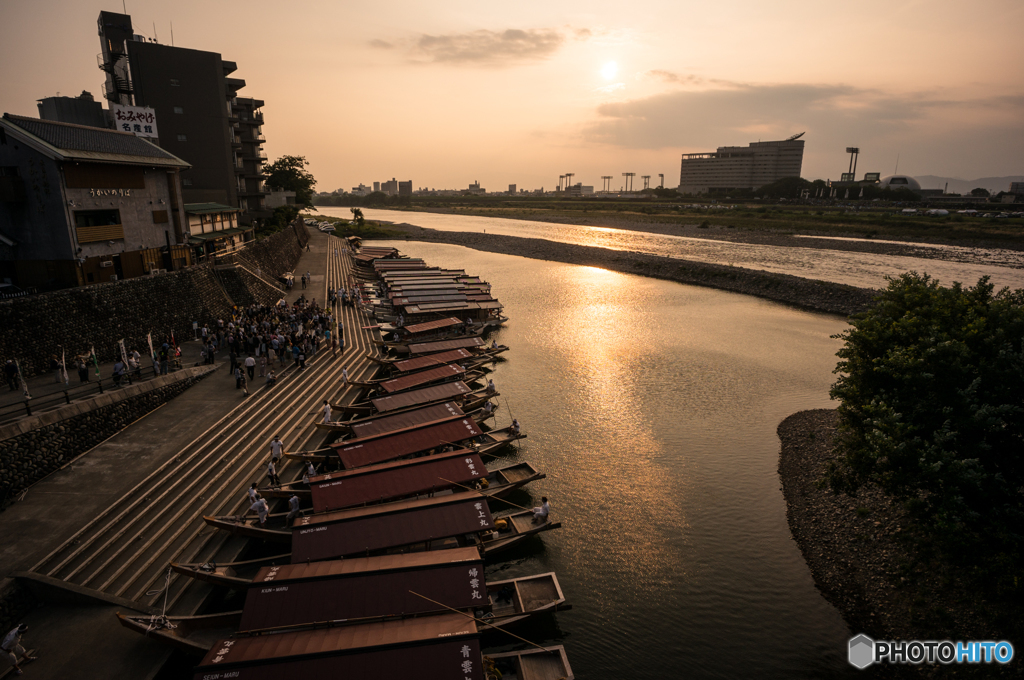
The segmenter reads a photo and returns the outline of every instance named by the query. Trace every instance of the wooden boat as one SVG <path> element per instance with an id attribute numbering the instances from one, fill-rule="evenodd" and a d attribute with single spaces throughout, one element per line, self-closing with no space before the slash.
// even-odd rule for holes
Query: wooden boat
<path id="1" fill-rule="evenodd" d="M 454 452 L 386 463 L 313 477 L 314 483 L 304 488 L 279 487 L 261 491 L 265 498 L 290 498 L 297 495 L 306 506 L 312 504 L 314 512 L 323 512 L 339 508 L 390 502 L 413 498 L 428 498 L 433 495 L 465 486 L 472 486 L 485 498 L 503 498 L 532 481 L 548 476 L 527 462 L 515 463 L 492 470 L 486 470 L 481 462 L 475 467 L 486 474 L 475 478 L 472 470 L 462 470 L 447 461 L 458 462 L 473 458 L 473 453 L 467 450 Z M 338 481 L 349 482 L 343 485 L 347 493 L 353 485 L 349 500 L 340 500 L 325 486 Z M 416 474 L 417 467 L 422 469 L 421 474 Z"/>
<path id="2" fill-rule="evenodd" d="M 443 569 L 396 570 L 370 573 L 346 573 L 340 578 L 305 581 L 305 588 L 290 580 L 287 586 L 275 580 L 274 587 L 293 591 L 283 612 L 259 611 L 263 582 L 250 582 L 244 609 L 211 615 L 169 616 L 116 613 L 122 626 L 171 645 L 187 653 L 204 654 L 219 640 L 269 632 L 363 624 L 391 619 L 436 615 L 449 610 L 398 590 L 402 597 L 371 597 L 376 592 L 387 593 L 413 585 L 432 594 L 446 594 L 445 581 L 463 581 L 466 562 L 449 567 L 447 574 Z M 481 619 L 494 626 L 509 626 L 536 615 L 572 609 L 565 598 L 555 573 L 551 572 L 486 583 L 478 566 L 485 587 L 478 601 L 458 602 L 469 606 L 453 607 Z M 309 607 L 309 600 L 320 606 Z"/>
<path id="3" fill-rule="evenodd" d="M 547 647 L 542 650 L 533 648 L 519 651 L 485 654 L 483 658 L 485 668 L 487 668 L 490 661 L 500 673 L 501 680 L 574 680 L 574 675 L 569 664 L 564 647 L 560 646 Z M 497 678 L 496 674 L 485 676 Z"/>
<path id="4" fill-rule="evenodd" d="M 476 492 L 441 493 L 431 498 L 398 501 L 381 505 L 347 509 L 298 517 L 291 528 L 284 528 L 280 514 L 267 522 L 276 529 L 263 528 L 237 516 L 203 517 L 207 524 L 230 533 L 283 543 L 292 542 L 292 563 L 319 561 L 387 553 L 416 552 L 459 547 L 477 547 L 485 557 L 508 549 L 535 534 L 561 527 L 561 523 L 550 521 L 534 525 L 532 510 L 514 513 L 494 519 L 485 500 Z"/>
<path id="5" fill-rule="evenodd" d="M 317 429 L 325 431 L 334 432 L 344 435 L 353 434 L 352 421 L 332 421 L 328 423 L 315 422 L 314 425 Z M 491 411 L 488 411 L 482 407 L 468 413 L 463 413 L 461 409 L 458 409 L 458 414 L 467 416 L 472 418 L 476 423 L 480 424 L 494 418 L 497 407 L 493 407 Z M 390 414 L 386 417 L 392 417 L 405 414 Z M 435 405 L 436 406 L 442 406 L 445 404 Z"/>
<path id="6" fill-rule="evenodd" d="M 486 387 L 472 388 L 463 381 L 454 381 L 425 387 L 393 395 L 368 397 L 348 405 L 332 404 L 332 409 L 348 417 L 350 423 L 371 417 L 416 409 L 428 405 L 453 401 L 465 412 L 472 411 L 483 406 L 488 399 L 498 397 L 500 393 L 487 394 Z"/>
<path id="7" fill-rule="evenodd" d="M 391 367 L 421 358 L 431 358 L 438 360 L 441 356 L 453 351 L 463 350 L 469 352 L 471 356 L 481 358 L 488 356 L 492 362 L 497 360 L 497 356 L 509 350 L 507 345 L 488 345 L 478 338 L 472 340 L 480 340 L 479 344 L 475 343 L 466 348 L 458 347 L 453 350 L 446 350 L 434 353 L 420 353 L 410 356 L 390 357 L 380 357 L 368 354 L 364 356 L 371 361 L 386 367 Z"/>

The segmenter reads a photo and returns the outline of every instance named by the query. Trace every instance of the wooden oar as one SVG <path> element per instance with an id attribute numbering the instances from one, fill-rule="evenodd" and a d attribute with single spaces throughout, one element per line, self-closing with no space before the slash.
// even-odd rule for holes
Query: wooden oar
<path id="1" fill-rule="evenodd" d="M 528 511 L 532 511 L 532 508 L 526 508 L 524 507 L 502 498 L 487 496 L 477 489 L 460 484 L 444 478 L 439 478 L 444 481 L 467 490 L 475 492 L 489 499 L 499 500 L 522 510 Z"/>
<path id="2" fill-rule="evenodd" d="M 497 625 L 476 618 L 471 615 L 454 608 L 448 606 L 440 602 L 433 600 L 414 591 L 408 590 L 409 593 L 456 613 L 457 613 L 473 620 L 476 622 L 500 631 L 514 638 L 537 648 L 548 653 L 549 650 L 533 642 L 509 632 Z"/>

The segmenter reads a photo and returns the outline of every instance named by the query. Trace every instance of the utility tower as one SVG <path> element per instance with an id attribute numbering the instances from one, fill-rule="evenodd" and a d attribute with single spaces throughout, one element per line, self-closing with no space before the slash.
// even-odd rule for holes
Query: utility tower
<path id="1" fill-rule="evenodd" d="M 643 186 L 644 190 L 649 189 L 649 185 L 651 176 L 647 175 L 643 176 L 641 176 L 641 177 L 643 181 Z"/>
<path id="2" fill-rule="evenodd" d="M 571 185 L 571 180 L 574 175 L 574 173 L 567 173 L 565 174 L 566 182 L 565 189 L 568 190 Z"/>
<path id="3" fill-rule="evenodd" d="M 610 191 L 610 182 L 613 176 L 602 176 L 603 184 L 603 191 L 608 192 Z"/>
<path id="4" fill-rule="evenodd" d="M 855 181 L 857 159 L 859 155 L 859 147 L 847 147 L 845 151 L 851 155 L 850 161 L 849 172 L 845 174 L 849 177 L 844 177 L 842 181 Z"/>
<path id="5" fill-rule="evenodd" d="M 659 188 L 664 188 L 664 174 L 659 174 L 660 183 L 659 184 Z"/>
<path id="6" fill-rule="evenodd" d="M 559 178 L 558 190 L 560 191 L 562 190 L 563 182 L 565 179 L 565 175 L 560 175 Z"/>
<path id="7" fill-rule="evenodd" d="M 626 172 L 621 174 L 626 178 L 625 181 L 626 184 L 625 191 L 628 192 L 632 190 L 632 179 L 637 174 L 634 172 Z"/>

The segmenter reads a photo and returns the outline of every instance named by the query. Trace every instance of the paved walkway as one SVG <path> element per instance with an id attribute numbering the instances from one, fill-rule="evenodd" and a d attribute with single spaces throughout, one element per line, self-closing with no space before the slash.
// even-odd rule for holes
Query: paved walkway
<path id="1" fill-rule="evenodd" d="M 65 470 L 52 474 L 29 489 L 24 498 L 0 513 L 0 578 L 29 568 L 60 547 L 86 525 L 162 465 L 175 458 L 195 438 L 245 400 L 228 376 L 226 361 L 218 369 L 207 378 L 100 445 Z M 31 628 L 24 641 L 26 648 L 35 648 L 40 659 L 25 667 L 24 678 L 78 678 L 87 680 L 114 677 L 138 679 L 153 678 L 168 658 L 169 647 L 121 627 L 113 615 L 118 608 L 101 604 L 73 605 L 43 604 L 24 618 Z M 310 271 L 314 284 L 304 292 L 299 284 L 287 297 L 292 302 L 304 293 L 322 303 L 327 264 L 327 236 L 314 231 L 308 253 L 303 253 L 295 273 Z M 183 344 L 183 363 L 189 366 L 199 361 L 199 342 Z M 30 390 L 38 383 L 42 394 L 51 375 L 30 379 Z"/>

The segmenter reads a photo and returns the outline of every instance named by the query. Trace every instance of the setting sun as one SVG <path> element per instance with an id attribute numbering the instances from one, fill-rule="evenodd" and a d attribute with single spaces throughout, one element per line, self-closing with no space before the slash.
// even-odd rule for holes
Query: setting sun
<path id="1" fill-rule="evenodd" d="M 601 74 L 604 79 L 611 80 L 617 76 L 619 69 L 616 62 L 612 61 L 613 62 L 607 62 L 601 69 Z"/>

